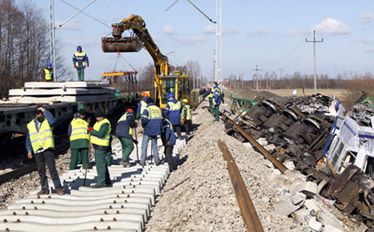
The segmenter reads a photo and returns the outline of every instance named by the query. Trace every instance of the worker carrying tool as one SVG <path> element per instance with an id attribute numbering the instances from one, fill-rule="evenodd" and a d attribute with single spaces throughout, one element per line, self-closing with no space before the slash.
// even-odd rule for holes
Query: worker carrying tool
<path id="1" fill-rule="evenodd" d="M 84 53 L 81 46 L 77 46 L 77 51 L 74 53 L 73 58 L 73 64 L 75 69 L 77 69 L 78 80 L 80 81 L 84 81 L 84 71 L 86 67 L 89 67 L 89 60 L 87 55 L 85 51 Z"/>
<path id="2" fill-rule="evenodd" d="M 164 111 L 164 117 L 168 119 L 172 124 L 175 131 L 176 131 L 178 139 L 179 138 L 181 138 L 181 127 L 180 125 L 181 105 L 179 101 L 175 99 L 174 94 L 175 93 L 169 93 L 168 96 L 168 101 L 166 107 Z"/>
<path id="3" fill-rule="evenodd" d="M 27 124 L 28 132 L 26 136 L 26 149 L 28 153 L 28 158 L 32 159 L 34 154 L 35 159 L 40 180 L 41 190 L 36 195 L 45 195 L 49 194 L 49 189 L 45 166 L 47 166 L 55 188 L 51 192 L 59 195 L 63 195 L 64 193 L 63 187 L 61 185 L 60 179 L 55 165 L 54 146 L 53 132 L 52 128 L 55 121 L 53 115 L 43 107 L 38 107 L 36 111 L 36 117 Z"/>
<path id="4" fill-rule="evenodd" d="M 49 82 L 53 81 L 53 66 L 51 62 L 47 62 L 49 63 L 42 69 L 42 77 L 44 81 Z"/>
<path id="5" fill-rule="evenodd" d="M 143 97 L 139 102 L 137 107 L 136 118 L 136 119 L 140 119 L 142 114 L 143 114 L 144 111 L 147 106 L 147 101 L 149 97 L 149 93 L 147 91 L 143 91 L 145 92 L 142 92 L 142 97 Z"/>
<path id="6" fill-rule="evenodd" d="M 97 173 L 97 183 L 91 187 L 96 188 L 109 187 L 111 186 L 111 182 L 109 173 L 107 160 L 108 160 L 107 156 L 109 155 L 111 136 L 110 137 L 111 129 L 111 125 L 108 119 L 106 118 L 104 113 L 100 109 L 96 114 L 96 122 L 93 128 L 89 128 L 90 135 L 90 142 L 92 143 L 95 150 L 95 157 Z"/>
<path id="7" fill-rule="evenodd" d="M 177 170 L 177 165 L 178 165 L 175 161 L 172 155 L 173 153 L 173 148 L 176 142 L 176 137 L 173 128 L 172 124 L 168 119 L 164 118 L 163 121 L 163 127 L 161 136 L 163 144 L 165 149 L 164 150 L 165 157 L 169 167 L 169 170 L 172 171 Z"/>
<path id="8" fill-rule="evenodd" d="M 134 141 L 133 136 L 136 125 L 133 109 L 129 108 L 128 108 L 118 121 L 116 128 L 116 135 L 119 139 L 121 143 L 122 147 L 122 157 L 120 163 L 122 165 L 125 167 L 129 167 L 130 165 L 129 161 L 129 157 L 131 153 L 134 149 L 134 143 L 137 143 L 137 141 Z"/>
<path id="9" fill-rule="evenodd" d="M 88 122 L 84 120 L 85 116 L 84 110 L 80 110 L 78 113 L 74 114 L 74 117 L 70 124 L 68 128 L 68 134 L 70 138 L 71 158 L 69 166 L 70 170 L 76 169 L 81 160 L 84 169 L 90 168 L 88 156 L 89 139 L 88 128 L 89 127 Z"/>
<path id="10" fill-rule="evenodd" d="M 214 82 L 214 85 L 212 93 L 213 95 L 213 101 L 214 109 L 213 107 L 214 116 L 215 120 L 213 121 L 219 121 L 220 111 L 219 112 L 219 107 L 221 103 L 224 103 L 224 94 L 220 88 L 218 82 Z"/>
<path id="11" fill-rule="evenodd" d="M 160 160 L 158 155 L 157 144 L 157 137 L 161 135 L 162 127 L 162 118 L 163 120 L 161 109 L 155 105 L 152 98 L 148 98 L 147 102 L 147 106 L 143 112 L 141 116 L 141 121 L 143 129 L 144 128 L 142 144 L 142 153 L 140 163 L 144 167 L 147 156 L 147 149 L 149 140 L 151 140 L 151 157 L 153 156 L 155 164 L 158 165 L 160 164 Z"/>
<path id="12" fill-rule="evenodd" d="M 181 111 L 181 125 L 185 127 L 184 128 L 186 132 L 187 135 L 189 135 L 192 128 L 192 122 L 191 109 L 189 104 L 188 103 L 188 99 L 184 99 L 182 100 L 183 104 L 183 107 Z"/>

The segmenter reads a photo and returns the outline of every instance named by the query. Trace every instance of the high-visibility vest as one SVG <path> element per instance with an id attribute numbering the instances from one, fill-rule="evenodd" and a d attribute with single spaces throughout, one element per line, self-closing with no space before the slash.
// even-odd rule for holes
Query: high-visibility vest
<path id="1" fill-rule="evenodd" d="M 184 110 L 186 110 L 186 120 L 190 120 L 192 119 L 191 114 L 190 105 L 184 105 L 184 106 L 181 113 L 181 117 L 184 117 Z"/>
<path id="2" fill-rule="evenodd" d="M 208 95 L 208 99 L 209 99 L 213 98 L 213 95 L 211 91 Z"/>
<path id="3" fill-rule="evenodd" d="M 171 102 L 168 102 L 169 107 L 170 111 L 180 110 L 181 109 L 181 105 L 179 101 L 176 102 L 178 103 L 176 103 L 169 101 Z"/>
<path id="4" fill-rule="evenodd" d="M 45 80 L 48 81 L 52 80 L 53 72 L 54 71 L 47 69 L 49 68 L 44 68 L 45 76 Z"/>
<path id="5" fill-rule="evenodd" d="M 104 138 L 99 138 L 93 135 L 90 136 L 90 142 L 93 144 L 100 146 L 108 147 L 110 144 L 110 139 L 111 125 L 108 119 L 104 119 L 99 122 L 96 122 L 93 128 L 95 131 L 99 131 L 102 125 L 106 123 L 110 124 L 109 125 L 109 129 L 106 134 Z"/>
<path id="6" fill-rule="evenodd" d="M 86 54 L 85 52 L 77 52 L 79 51 L 75 52 L 74 54 L 76 61 L 75 65 L 78 67 L 86 67 L 87 64 L 85 60 Z"/>
<path id="7" fill-rule="evenodd" d="M 89 135 L 87 132 L 88 124 L 89 123 L 84 120 L 79 118 L 75 118 L 77 119 L 73 119 L 71 123 L 71 130 L 70 141 L 81 139 L 89 140 Z"/>
<path id="8" fill-rule="evenodd" d="M 123 115 L 122 116 L 118 121 L 118 123 L 123 122 L 121 121 L 126 121 L 127 119 L 127 117 L 128 113 L 126 113 Z M 133 128 L 129 126 L 129 135 L 132 136 L 133 136 L 134 128 Z"/>
<path id="9" fill-rule="evenodd" d="M 148 106 L 147 108 L 149 115 L 148 113 L 148 118 L 149 120 L 156 119 L 162 119 L 163 117 L 162 118 L 162 113 L 160 108 L 154 105 L 150 105 L 152 106 Z"/>
<path id="10" fill-rule="evenodd" d="M 50 148 L 54 148 L 54 142 L 52 130 L 47 120 L 45 119 L 41 124 L 38 132 L 34 120 L 30 121 L 27 125 L 29 136 L 33 151 L 35 153 L 39 150 L 44 150 Z"/>
<path id="11" fill-rule="evenodd" d="M 173 125 L 172 124 L 168 119 L 164 118 L 164 119 L 167 123 L 168 124 L 164 124 L 163 128 L 166 129 L 168 127 L 169 127 L 171 131 L 173 129 Z"/>
<path id="12" fill-rule="evenodd" d="M 141 105 L 140 114 L 144 114 L 143 113 L 147 106 L 147 103 L 143 100 L 140 101 Z"/>

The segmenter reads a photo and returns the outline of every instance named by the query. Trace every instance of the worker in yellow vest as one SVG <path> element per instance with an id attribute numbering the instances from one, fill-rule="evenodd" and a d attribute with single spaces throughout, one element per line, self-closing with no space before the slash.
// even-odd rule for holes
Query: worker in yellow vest
<path id="1" fill-rule="evenodd" d="M 182 100 L 183 104 L 183 107 L 181 111 L 181 123 L 184 127 L 187 135 L 189 135 L 192 128 L 192 122 L 191 109 L 189 104 L 188 103 L 188 99 L 184 99 Z"/>
<path id="2" fill-rule="evenodd" d="M 85 112 L 82 110 L 80 110 L 79 113 L 76 113 L 68 128 L 68 134 L 70 138 L 71 158 L 69 166 L 70 170 L 76 169 L 78 165 L 80 160 L 81 160 L 84 169 L 90 168 L 89 167 L 88 153 L 89 141 L 88 126 L 88 122 L 84 120 L 85 116 Z"/>
<path id="3" fill-rule="evenodd" d="M 43 80 L 47 82 L 49 82 L 53 81 L 53 66 L 51 62 L 50 62 L 43 68 L 42 72 Z"/>
<path id="4" fill-rule="evenodd" d="M 111 138 L 111 125 L 108 119 L 105 118 L 105 114 L 101 111 L 96 112 L 96 122 L 93 128 L 89 130 L 90 134 L 90 140 L 95 150 L 95 157 L 97 173 L 97 184 L 93 186 L 94 188 L 109 187 L 111 186 L 111 182 L 109 173 L 107 160 L 109 155 L 110 146 Z"/>
<path id="5" fill-rule="evenodd" d="M 77 46 L 77 51 L 74 53 L 73 58 L 73 64 L 75 69 L 77 69 L 78 80 L 80 81 L 84 81 L 84 71 L 86 67 L 89 67 L 89 60 L 87 55 L 85 51 L 84 53 L 81 46 Z"/>
<path id="6" fill-rule="evenodd" d="M 53 151 L 55 146 L 54 145 L 53 131 L 52 127 L 54 123 L 54 118 L 52 114 L 43 107 L 38 107 L 36 111 L 36 115 L 35 119 L 31 120 L 27 125 L 28 132 L 26 136 L 26 149 L 28 153 L 28 158 L 32 159 L 34 154 L 35 159 L 40 180 L 41 190 L 36 195 L 44 195 L 49 194 L 49 189 L 45 166 L 47 165 L 51 177 L 55 188 L 51 192 L 61 195 L 65 194 L 64 193 L 56 167 L 55 162 L 54 152 Z"/>

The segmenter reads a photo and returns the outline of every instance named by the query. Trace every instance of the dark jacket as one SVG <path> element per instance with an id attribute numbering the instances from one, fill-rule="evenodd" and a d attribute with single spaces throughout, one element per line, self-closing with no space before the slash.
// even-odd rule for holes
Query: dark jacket
<path id="1" fill-rule="evenodd" d="M 141 116 L 141 122 L 144 129 L 144 135 L 153 136 L 161 135 L 162 127 L 162 114 L 160 109 L 152 102 L 150 103 L 149 103 Z M 154 109 L 155 111 L 153 114 L 151 113 Z"/>
<path id="2" fill-rule="evenodd" d="M 167 143 L 164 145 L 173 146 L 174 146 L 176 142 L 176 136 L 174 132 L 173 127 L 170 121 L 166 119 L 163 120 L 163 125 L 162 136 L 163 140 Z"/>
<path id="3" fill-rule="evenodd" d="M 117 124 L 116 129 L 116 135 L 117 137 L 121 137 L 132 138 L 132 135 L 129 134 L 130 130 L 130 128 L 134 128 L 135 126 L 135 121 L 134 114 L 132 113 L 125 113 L 120 119 Z"/>
<path id="4" fill-rule="evenodd" d="M 169 99 L 169 100 L 166 107 L 164 111 L 164 117 L 166 117 L 172 124 L 173 125 L 180 125 L 181 104 L 175 99 Z M 179 104 L 179 108 L 174 107 L 174 108 L 171 106 L 176 104 Z"/>
<path id="5" fill-rule="evenodd" d="M 218 87 L 214 87 L 213 92 L 213 97 L 215 105 L 219 105 L 218 106 L 221 104 L 222 100 L 223 94 L 220 88 L 217 86 Z"/>
<path id="6" fill-rule="evenodd" d="M 51 128 L 52 129 L 53 129 L 52 127 L 54 126 L 55 120 L 53 116 L 49 111 L 45 110 L 44 114 L 45 118 L 45 120 L 47 120 Z M 26 135 L 26 140 L 25 144 L 27 152 L 32 152 L 32 147 L 30 139 L 29 132 Z M 37 123 L 35 118 L 34 121 L 37 129 Z"/>

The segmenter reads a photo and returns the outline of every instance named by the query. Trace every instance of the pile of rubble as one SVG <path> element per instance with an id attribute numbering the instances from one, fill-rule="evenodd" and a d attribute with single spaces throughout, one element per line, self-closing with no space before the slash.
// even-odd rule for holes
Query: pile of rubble
<path id="1" fill-rule="evenodd" d="M 260 99 L 257 105 L 245 110 L 246 113 L 239 115 L 235 118 L 236 123 L 255 138 L 266 143 L 273 144 L 272 154 L 282 162 L 290 169 L 296 169 L 306 176 L 309 184 L 315 187 L 315 197 L 308 199 L 295 194 L 294 200 L 286 203 L 295 207 L 285 207 L 289 210 L 305 206 L 308 210 L 313 207 L 307 205 L 309 201 L 319 199 L 319 194 L 333 202 L 335 206 L 355 220 L 364 222 L 370 228 L 374 228 L 373 220 L 374 186 L 373 178 L 374 174 L 374 128 L 369 124 L 364 124 L 365 120 L 356 121 L 348 116 L 344 117 L 344 110 L 339 101 L 322 95 L 318 94 L 308 97 L 297 97 L 269 99 Z M 247 142 L 246 138 L 236 131 L 230 123 L 225 123 L 226 132 L 243 142 Z M 359 118 L 374 120 L 367 112 L 357 111 L 364 116 Z M 310 220 L 311 224 L 317 228 L 321 225 L 316 214 L 316 221 Z M 313 212 L 307 216 L 313 216 Z"/>

